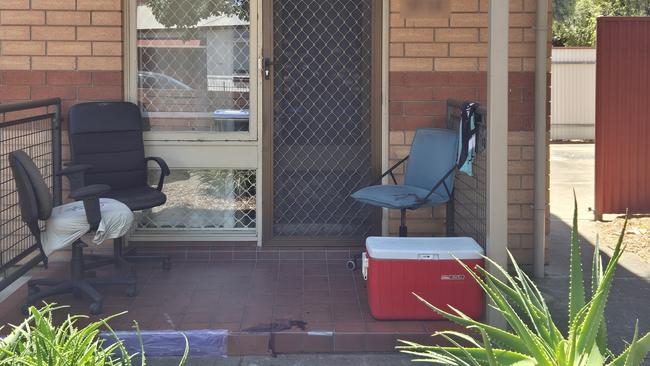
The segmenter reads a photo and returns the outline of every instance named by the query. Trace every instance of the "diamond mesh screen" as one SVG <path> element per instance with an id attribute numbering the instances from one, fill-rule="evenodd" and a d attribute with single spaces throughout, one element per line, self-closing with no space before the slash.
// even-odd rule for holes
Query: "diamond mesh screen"
<path id="1" fill-rule="evenodd" d="M 370 183 L 371 174 L 371 66 L 372 0 L 275 0 L 273 8 L 274 107 L 273 138 L 273 235 L 278 236 L 312 236 L 325 237 L 364 236 L 370 234 L 372 209 L 351 199 L 350 193 Z"/>
<path id="2" fill-rule="evenodd" d="M 242 0 L 142 0 L 137 11 L 138 79 L 139 101 L 152 130 L 237 131 L 248 131 L 250 85 L 249 80 L 249 20 L 248 1 Z"/>
<path id="3" fill-rule="evenodd" d="M 150 210 L 143 211 L 138 218 L 137 224 L 139 230 L 181 229 L 200 230 L 241 229 L 254 229 L 256 225 L 256 203 L 255 199 L 256 179 L 255 170 L 216 170 L 173 169 L 171 175 L 166 178 L 163 191 L 167 196 L 167 202 L 163 205 Z M 159 172 L 150 173 L 151 182 L 157 181 Z"/>

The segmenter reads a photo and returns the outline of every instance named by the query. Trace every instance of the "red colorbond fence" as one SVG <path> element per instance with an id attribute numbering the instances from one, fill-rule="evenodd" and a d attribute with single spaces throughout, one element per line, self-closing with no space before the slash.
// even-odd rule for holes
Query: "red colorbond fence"
<path id="1" fill-rule="evenodd" d="M 598 19 L 597 30 L 596 130 L 595 210 L 597 218 L 604 213 L 623 213 L 627 208 L 632 213 L 650 213 L 650 17 L 604 17 Z"/>

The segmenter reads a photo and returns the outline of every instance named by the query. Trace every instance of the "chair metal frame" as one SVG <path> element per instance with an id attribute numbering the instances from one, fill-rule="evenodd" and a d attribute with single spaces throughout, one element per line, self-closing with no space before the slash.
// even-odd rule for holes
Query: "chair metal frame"
<path id="1" fill-rule="evenodd" d="M 89 309 L 90 313 L 95 315 L 101 313 L 103 304 L 103 297 L 95 288 L 96 286 L 117 285 L 127 285 L 126 295 L 131 297 L 136 295 L 136 279 L 132 276 L 120 276 L 105 278 L 89 277 L 85 270 L 83 250 L 87 245 L 78 239 L 73 242 L 70 264 L 70 277 L 64 280 L 51 278 L 33 279 L 28 281 L 28 296 L 22 308 L 23 313 L 27 315 L 29 306 L 47 297 L 67 293 L 71 293 L 78 297 L 85 294 L 91 301 Z M 45 267 L 48 268 L 48 258 L 43 248 L 39 221 L 46 218 L 38 214 L 39 198 L 34 191 L 34 183 L 27 172 L 27 168 L 22 163 L 31 158 L 23 151 L 19 150 L 9 153 L 9 159 L 19 196 L 21 216 L 35 239 Z M 83 201 L 86 217 L 90 227 L 89 232 L 95 231 L 101 221 L 101 215 L 99 197 L 110 189 L 106 185 L 92 185 L 72 191 L 70 196 L 74 199 Z M 49 206 L 50 215 L 52 209 L 59 206 Z M 45 290 L 41 290 L 40 287 L 49 287 Z M 41 176 L 41 183 L 46 184 Z"/>

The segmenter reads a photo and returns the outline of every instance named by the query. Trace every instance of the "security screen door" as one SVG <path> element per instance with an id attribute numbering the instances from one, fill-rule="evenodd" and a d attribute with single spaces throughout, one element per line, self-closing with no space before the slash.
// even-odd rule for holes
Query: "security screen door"
<path id="1" fill-rule="evenodd" d="M 379 231 L 379 211 L 350 199 L 351 192 L 371 183 L 379 174 L 380 116 L 380 28 L 381 0 L 274 0 L 264 2 L 264 57 L 261 61 L 264 101 L 264 237 L 264 243 L 275 245 L 363 245 L 363 238 Z"/>

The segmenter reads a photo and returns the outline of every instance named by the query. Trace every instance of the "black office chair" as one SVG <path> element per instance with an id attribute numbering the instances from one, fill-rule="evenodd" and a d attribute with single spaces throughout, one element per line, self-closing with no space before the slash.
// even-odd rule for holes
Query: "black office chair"
<path id="1" fill-rule="evenodd" d="M 111 187 L 110 191 L 102 196 L 115 199 L 125 204 L 133 211 L 145 210 L 162 205 L 166 202 L 166 197 L 162 190 L 165 177 L 171 173 L 164 160 L 158 157 L 145 157 L 141 116 L 138 105 L 127 102 L 92 102 L 73 105 L 69 112 L 68 127 L 72 163 L 62 170 L 62 174 L 68 176 L 72 189 L 89 184 L 105 184 Z M 103 256 L 92 256 L 95 262 L 85 267 L 89 269 L 113 263 L 118 266 L 131 264 L 135 262 L 151 262 L 162 261 L 163 269 L 168 270 L 171 266 L 170 257 L 163 255 L 136 255 L 133 249 L 125 253 L 121 239 L 114 242 L 114 254 L 110 259 Z M 159 165 L 161 172 L 157 187 L 150 187 L 147 182 L 147 163 L 152 160 Z"/>
<path id="2" fill-rule="evenodd" d="M 117 203 L 115 209 L 108 209 L 105 201 L 100 204 L 99 197 L 111 188 L 104 185 L 92 185 L 73 190 L 70 195 L 73 199 L 83 201 L 83 204 L 76 202 L 54 207 L 50 192 L 39 170 L 28 155 L 22 151 L 9 152 L 9 160 L 18 193 L 22 219 L 27 225 L 32 235 L 34 236 L 45 266 L 48 262 L 48 256 L 54 251 L 72 245 L 72 251 L 70 279 L 64 280 L 44 278 L 28 281 L 28 298 L 22 309 L 23 313 L 27 313 L 28 307 L 37 301 L 52 296 L 65 293 L 83 294 L 91 299 L 90 314 L 97 314 L 101 313 L 103 297 L 93 286 L 116 285 L 127 285 L 127 296 L 134 296 L 136 292 L 136 281 L 133 277 L 89 278 L 84 277 L 84 264 L 83 247 L 86 246 L 80 239 L 85 233 L 98 230 L 103 216 L 121 215 L 120 219 L 123 224 L 119 229 L 121 234 L 126 232 L 132 223 L 133 217 L 126 206 Z M 38 223 L 47 220 L 43 231 Z M 48 286 L 47 290 L 40 290 L 40 286 Z"/>

